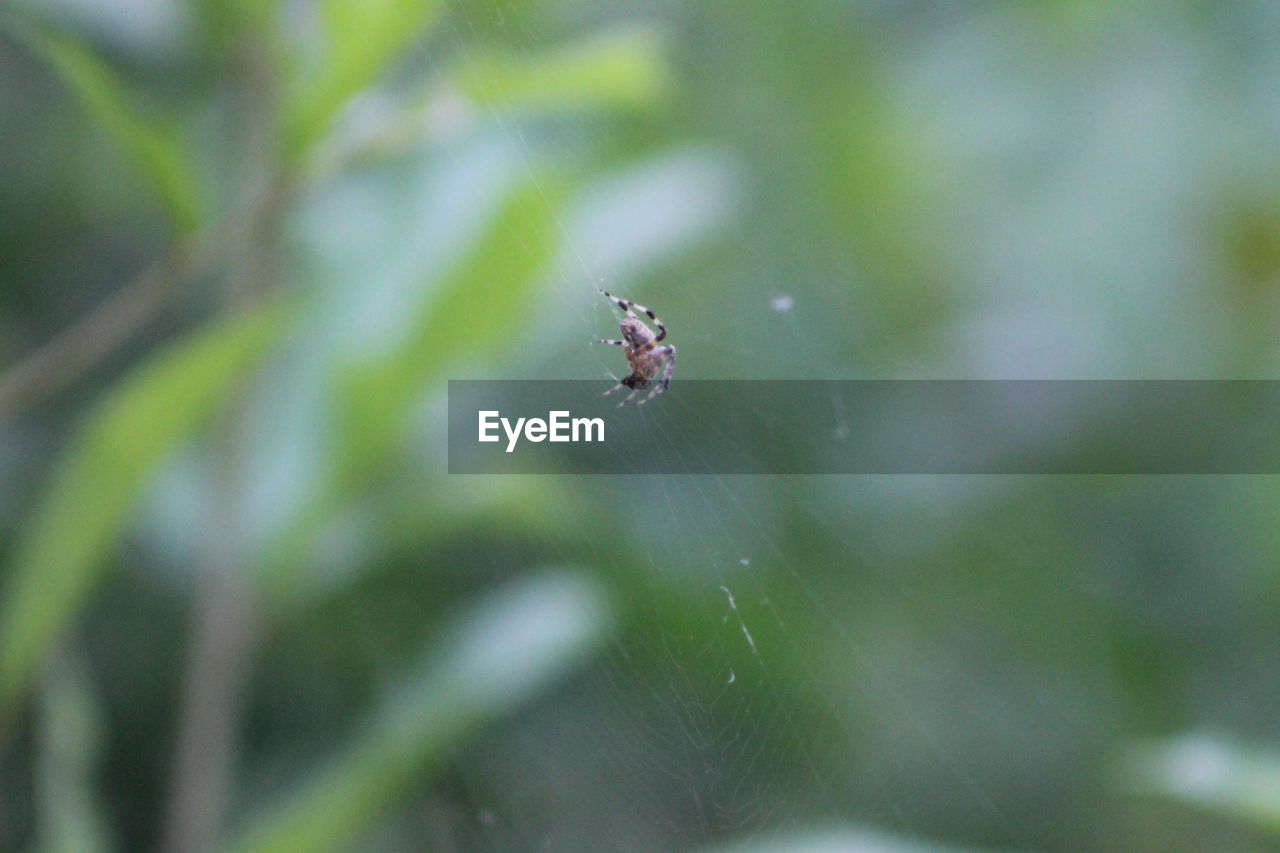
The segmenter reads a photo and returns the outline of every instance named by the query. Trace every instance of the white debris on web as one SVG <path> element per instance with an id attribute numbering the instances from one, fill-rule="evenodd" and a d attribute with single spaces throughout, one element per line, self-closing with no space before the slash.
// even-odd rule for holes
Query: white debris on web
<path id="1" fill-rule="evenodd" d="M 770 299 L 770 306 L 775 312 L 782 313 L 787 313 L 791 311 L 795 304 L 792 296 L 785 294 L 781 294 Z"/>
<path id="2" fill-rule="evenodd" d="M 758 655 L 758 650 L 754 639 L 744 621 L 739 616 L 738 620 L 740 628 L 747 643 L 753 655 Z M 720 588 L 725 594 L 730 608 L 733 612 L 737 612 L 736 600 L 731 590 L 726 585 L 721 585 Z"/>

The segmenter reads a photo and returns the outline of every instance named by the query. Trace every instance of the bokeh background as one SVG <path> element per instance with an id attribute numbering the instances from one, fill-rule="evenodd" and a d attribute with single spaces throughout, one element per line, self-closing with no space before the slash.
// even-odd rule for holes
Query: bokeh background
<path id="1" fill-rule="evenodd" d="M 1272 477 L 448 477 L 444 457 L 445 382 L 452 377 L 614 379 L 622 356 L 590 342 L 617 329 L 599 286 L 656 308 L 681 352 L 673 393 L 685 378 L 1273 378 L 1280 367 L 1280 9 L 1270 2 L 1095 2 L 399 0 L 14 0 L 0 16 L 0 850 L 201 851 L 1260 851 L 1280 849 L 1280 484 Z"/>

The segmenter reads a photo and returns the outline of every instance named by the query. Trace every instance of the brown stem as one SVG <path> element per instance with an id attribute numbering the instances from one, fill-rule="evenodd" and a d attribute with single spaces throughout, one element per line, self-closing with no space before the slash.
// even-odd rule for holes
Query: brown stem
<path id="1" fill-rule="evenodd" d="M 153 264 L 130 283 L 119 289 L 82 319 L 0 374 L 0 421 L 10 418 L 62 389 L 118 348 L 147 325 L 180 290 L 179 283 L 204 267 L 208 259 L 203 239 L 194 237 L 177 246 L 167 257 Z"/>
<path id="2" fill-rule="evenodd" d="M 238 756 L 239 730 L 244 695 L 258 634 L 258 603 L 246 551 L 243 499 L 250 425 L 243 393 L 229 406 L 212 455 L 217 474 L 211 478 L 211 504 L 194 607 L 191 646 L 186 670 L 168 815 L 162 850 L 178 853 L 206 853 L 219 843 L 231 797 Z M 273 284 L 281 223 L 289 196 L 286 177 L 276 154 L 272 70 L 256 44 L 247 44 L 235 90 L 242 105 L 238 115 L 243 188 L 247 211 L 225 251 L 232 267 L 226 282 L 224 301 L 227 311 L 238 311 L 261 297 Z"/>
<path id="3" fill-rule="evenodd" d="M 241 494 L 243 416 L 238 407 L 227 415 L 212 455 L 218 471 L 211 484 L 211 510 L 207 518 L 203 551 L 199 556 L 199 582 L 196 593 L 191 644 L 186 669 L 171 796 L 163 850 L 185 853 L 202 853 L 217 846 L 233 780 L 234 758 L 242 688 L 246 680 L 257 633 L 255 600 L 244 567 L 240 506 L 234 496 Z"/>

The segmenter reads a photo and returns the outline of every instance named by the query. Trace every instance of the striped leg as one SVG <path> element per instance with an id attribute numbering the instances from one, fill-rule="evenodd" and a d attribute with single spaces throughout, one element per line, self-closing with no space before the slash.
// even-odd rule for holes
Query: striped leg
<path id="1" fill-rule="evenodd" d="M 619 403 L 617 407 L 622 407 L 636 395 L 642 389 L 636 388 L 632 390 L 632 392 Z M 627 387 L 624 383 L 621 382 L 604 392 L 603 396 L 608 396 L 621 389 Z"/>
<path id="2" fill-rule="evenodd" d="M 676 366 L 677 351 L 674 346 L 666 346 L 668 357 L 664 369 L 661 381 L 661 387 L 665 390 L 668 388 Z"/>
<path id="3" fill-rule="evenodd" d="M 618 297 L 604 291 L 599 291 L 631 316 L 636 316 L 633 309 L 638 310 L 648 316 L 658 328 L 658 333 L 655 339 L 655 343 L 664 339 L 667 335 L 667 330 L 664 324 L 651 309 L 629 300 Z"/>
<path id="4" fill-rule="evenodd" d="M 668 346 L 663 348 L 665 360 L 664 368 L 661 380 L 656 383 L 654 389 L 642 400 L 636 405 L 642 405 L 652 399 L 659 394 L 668 389 L 676 364 L 676 351 L 675 347 Z"/>

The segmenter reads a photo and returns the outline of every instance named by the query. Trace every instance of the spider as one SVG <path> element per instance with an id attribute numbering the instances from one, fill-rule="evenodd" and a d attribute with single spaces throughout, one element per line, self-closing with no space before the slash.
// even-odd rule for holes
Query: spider
<path id="1" fill-rule="evenodd" d="M 622 340 L 598 339 L 598 343 L 622 346 L 632 369 L 631 374 L 624 378 L 616 385 L 605 392 L 606 396 L 624 387 L 632 389 L 631 393 L 619 403 L 619 408 L 654 382 L 653 390 L 636 405 L 642 405 L 668 388 L 676 365 L 676 348 L 672 346 L 657 346 L 667 335 L 667 329 L 661 320 L 650 309 L 600 290 L 600 292 L 627 313 L 620 323 Z M 659 331 L 656 335 L 632 309 L 640 310 L 653 321 Z M 656 378 L 661 370 L 661 379 Z"/>

